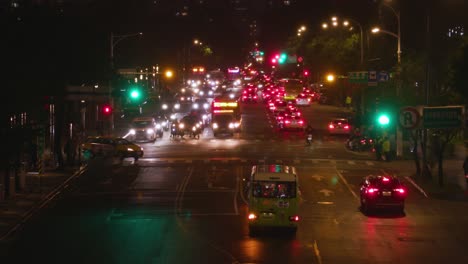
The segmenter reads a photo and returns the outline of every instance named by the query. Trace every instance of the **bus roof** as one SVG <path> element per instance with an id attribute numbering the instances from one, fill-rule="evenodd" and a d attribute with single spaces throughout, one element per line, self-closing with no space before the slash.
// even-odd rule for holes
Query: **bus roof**
<path id="1" fill-rule="evenodd" d="M 253 179 L 251 180 L 258 181 L 284 181 L 293 182 L 297 181 L 296 169 L 292 166 L 280 165 L 274 164 L 269 165 L 259 165 L 253 166 L 252 171 Z"/>

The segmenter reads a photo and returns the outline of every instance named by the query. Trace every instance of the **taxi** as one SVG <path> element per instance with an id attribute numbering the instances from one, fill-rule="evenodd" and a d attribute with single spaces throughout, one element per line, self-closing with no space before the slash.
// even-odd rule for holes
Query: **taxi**
<path id="1" fill-rule="evenodd" d="M 86 141 L 81 146 L 84 155 L 86 152 L 92 158 L 98 156 L 116 156 L 122 159 L 129 157 L 134 158 L 136 161 L 144 155 L 143 148 L 123 138 L 107 136 L 98 136 L 96 137 L 88 137 Z"/>

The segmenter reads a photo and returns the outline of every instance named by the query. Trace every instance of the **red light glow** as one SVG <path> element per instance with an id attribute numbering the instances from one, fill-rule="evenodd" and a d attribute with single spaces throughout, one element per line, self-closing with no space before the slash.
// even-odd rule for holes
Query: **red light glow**
<path id="1" fill-rule="evenodd" d="M 329 127 L 329 129 L 334 129 L 334 125 L 330 124 Z"/>

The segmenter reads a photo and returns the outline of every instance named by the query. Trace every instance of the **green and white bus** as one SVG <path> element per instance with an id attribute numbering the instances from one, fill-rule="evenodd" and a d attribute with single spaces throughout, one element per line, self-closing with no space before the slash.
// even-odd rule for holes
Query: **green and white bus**
<path id="1" fill-rule="evenodd" d="M 283 165 L 258 165 L 253 166 L 248 184 L 248 195 L 249 201 L 248 210 L 249 208 L 248 217 L 250 234 L 254 234 L 257 229 L 263 227 L 283 227 L 290 228 L 294 233 L 297 229 L 297 225 L 300 218 L 298 214 L 300 198 L 300 194 L 298 182 L 298 178 L 295 167 Z"/>

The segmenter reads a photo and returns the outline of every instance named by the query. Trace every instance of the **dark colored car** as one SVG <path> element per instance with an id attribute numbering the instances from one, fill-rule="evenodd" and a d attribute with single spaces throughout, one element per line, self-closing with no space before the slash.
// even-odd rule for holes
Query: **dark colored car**
<path id="1" fill-rule="evenodd" d="M 170 127 L 170 123 L 168 118 L 164 115 L 156 115 L 155 118 L 156 125 L 158 137 L 159 136 L 161 137 L 163 133 L 162 131 L 168 131 Z"/>
<path id="2" fill-rule="evenodd" d="M 371 175 L 364 178 L 360 186 L 360 196 L 361 208 L 364 213 L 368 213 L 371 209 L 380 208 L 393 208 L 398 210 L 403 213 L 404 209 L 405 200 L 407 196 L 407 189 L 400 181 L 397 177 L 385 175 L 386 176 L 377 176 Z"/>

